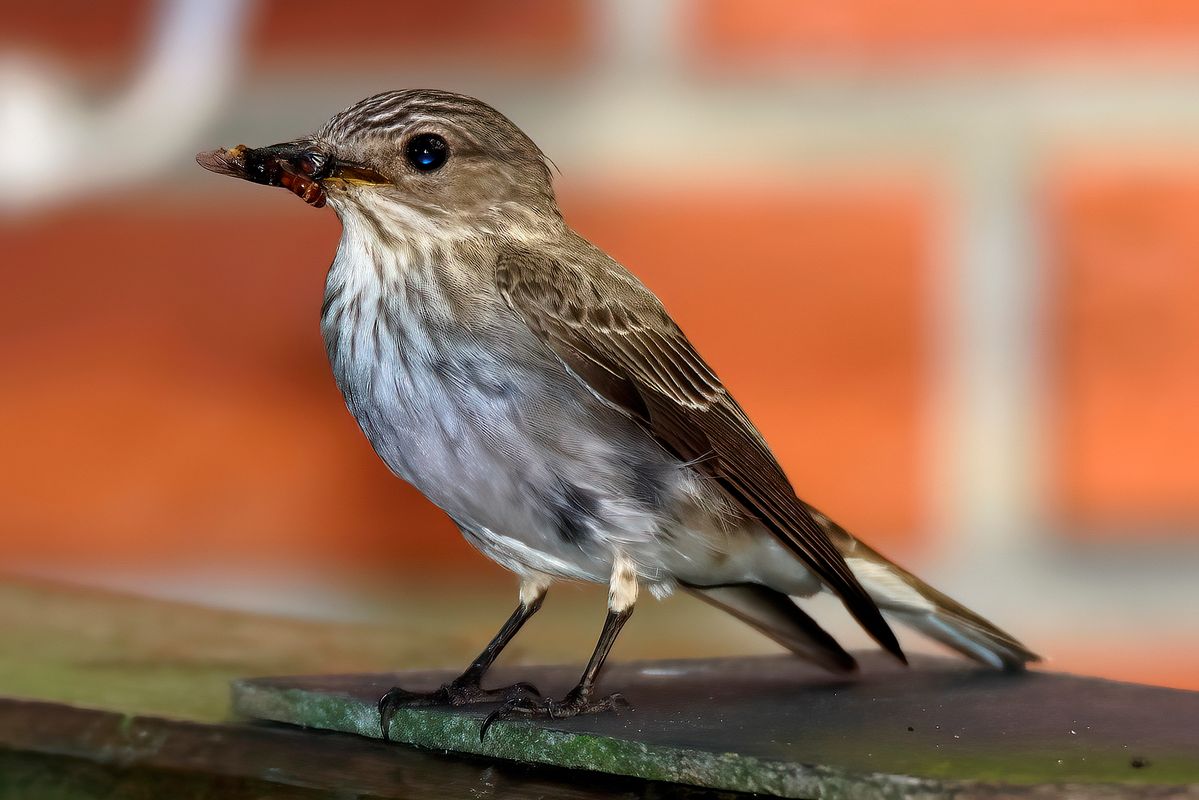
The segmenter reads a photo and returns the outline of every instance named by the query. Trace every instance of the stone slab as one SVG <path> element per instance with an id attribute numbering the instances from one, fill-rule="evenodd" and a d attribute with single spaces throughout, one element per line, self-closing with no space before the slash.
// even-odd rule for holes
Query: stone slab
<path id="1" fill-rule="evenodd" d="M 392 746 L 376 740 L 338 733 L 318 733 L 284 725 L 256 723 L 203 723 L 0 697 L 0 800 L 146 800 L 166 798 L 205 800 L 430 800 L 434 798 L 486 798 L 490 800 L 729 800 L 740 795 L 633 778 Z"/>
<path id="2" fill-rule="evenodd" d="M 864 672 L 848 679 L 830 675 L 787 656 L 610 664 L 602 688 L 621 691 L 636 706 L 633 711 L 556 721 L 515 720 L 496 723 L 486 740 L 480 742 L 479 727 L 489 707 L 408 709 L 398 712 L 391 726 L 394 740 L 418 747 L 735 791 L 799 798 L 1076 796 L 1081 797 L 1199 797 L 1199 693 L 1042 672 L 1011 676 L 981 669 L 959 660 L 920 657 L 906 670 L 874 653 L 860 654 Z M 394 684 L 412 689 L 433 688 L 453 676 L 451 672 L 422 672 L 243 679 L 233 684 L 233 707 L 241 716 L 378 738 L 377 698 Z M 521 667 L 493 670 L 493 684 L 531 679 L 545 693 L 560 697 L 577 677 L 579 667 Z"/>

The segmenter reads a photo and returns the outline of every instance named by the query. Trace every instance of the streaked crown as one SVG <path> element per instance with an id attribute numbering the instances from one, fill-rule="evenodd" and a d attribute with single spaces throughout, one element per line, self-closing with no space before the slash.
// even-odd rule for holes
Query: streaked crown
<path id="1" fill-rule="evenodd" d="M 390 198 L 435 217 L 451 215 L 493 214 L 516 208 L 557 216 L 548 161 L 538 146 L 508 118 L 490 106 L 474 98 L 443 91 L 406 89 L 379 94 L 361 101 L 334 116 L 313 138 L 339 162 L 356 164 L 382 175 L 388 184 L 381 187 Z"/>

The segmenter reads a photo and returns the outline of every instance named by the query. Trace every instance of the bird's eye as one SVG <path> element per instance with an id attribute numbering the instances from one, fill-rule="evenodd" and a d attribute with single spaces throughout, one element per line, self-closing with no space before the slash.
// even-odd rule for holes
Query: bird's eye
<path id="1" fill-rule="evenodd" d="M 329 160 L 325 154 L 313 151 L 309 151 L 300 155 L 296 161 L 296 165 L 301 173 L 310 178 L 318 178 L 323 177 L 325 171 Z"/>
<path id="2" fill-rule="evenodd" d="M 431 172 L 441 167 L 447 161 L 449 154 L 448 145 L 444 139 L 436 134 L 427 133 L 418 135 L 410 139 L 405 149 L 405 156 L 409 163 L 416 169 L 423 172 Z"/>

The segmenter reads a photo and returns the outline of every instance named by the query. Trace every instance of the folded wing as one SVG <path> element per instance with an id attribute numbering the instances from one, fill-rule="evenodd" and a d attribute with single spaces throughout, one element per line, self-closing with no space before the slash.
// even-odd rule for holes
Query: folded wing
<path id="1" fill-rule="evenodd" d="M 668 450 L 717 482 L 748 514 L 756 517 L 840 597 L 849 611 L 877 642 L 901 660 L 906 660 L 891 629 L 823 529 L 798 497 L 758 431 L 667 313 L 658 299 L 633 276 L 599 251 L 580 247 L 578 252 L 556 257 L 515 248 L 500 254 L 495 275 L 500 292 L 517 316 L 597 395 L 638 421 Z"/>

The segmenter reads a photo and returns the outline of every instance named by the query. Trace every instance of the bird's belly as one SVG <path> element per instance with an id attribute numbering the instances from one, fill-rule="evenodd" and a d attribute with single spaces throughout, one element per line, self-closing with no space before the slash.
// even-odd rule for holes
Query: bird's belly
<path id="1" fill-rule="evenodd" d="M 447 386 L 430 365 L 400 363 L 396 358 L 383 358 L 368 383 L 357 382 L 348 375 L 348 385 L 343 386 L 348 405 L 379 456 L 395 472 L 459 522 L 508 529 L 524 523 L 518 502 L 520 477 L 513 468 L 515 449 L 523 446 L 520 426 L 502 411 L 473 401 L 479 389 Z"/>
<path id="2" fill-rule="evenodd" d="M 350 345 L 349 334 L 338 333 L 329 349 L 335 376 L 350 409 L 381 459 L 395 472 L 451 516 L 471 542 L 491 558 L 517 572 L 537 571 L 572 579 L 607 581 L 615 549 L 623 542 L 648 540 L 655 533 L 655 513 L 634 496 L 635 469 L 646 469 L 621 443 L 632 432 L 628 422 L 604 407 L 554 361 L 539 361 L 533 344 L 508 349 L 465 339 L 437 341 L 426 332 L 400 332 L 381 346 Z M 649 458 L 664 461 L 659 449 L 648 448 Z"/>

